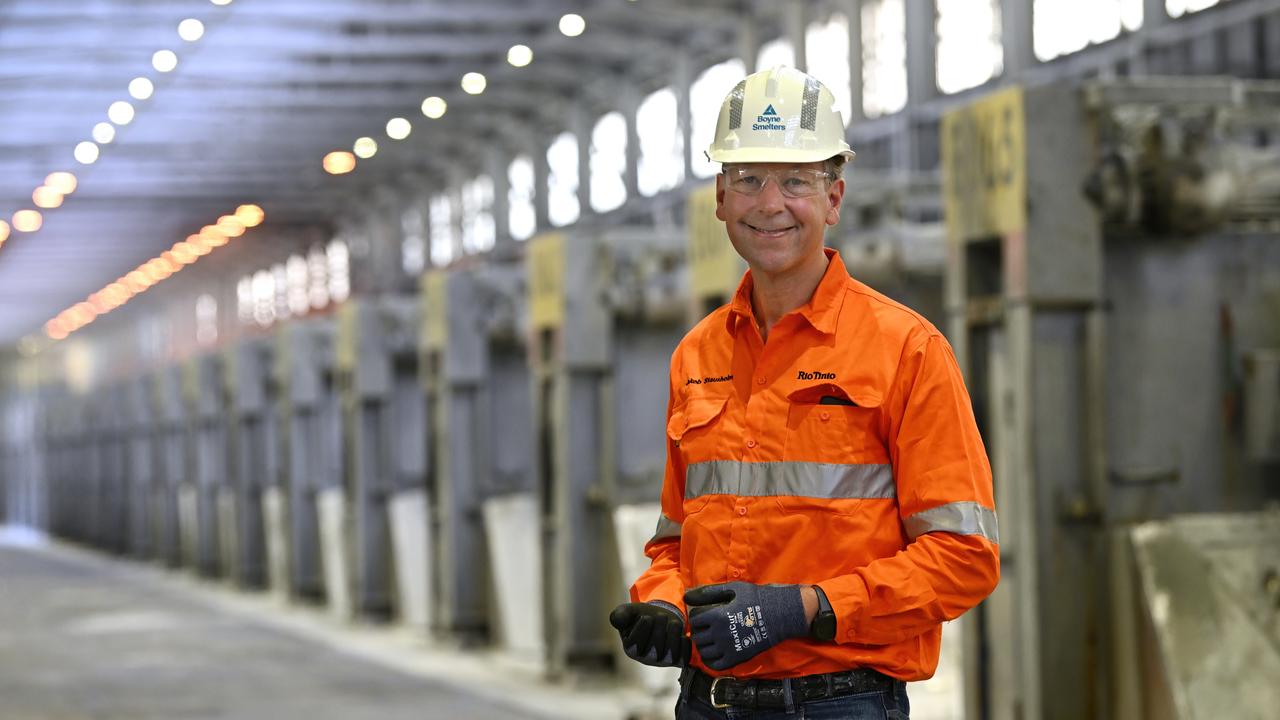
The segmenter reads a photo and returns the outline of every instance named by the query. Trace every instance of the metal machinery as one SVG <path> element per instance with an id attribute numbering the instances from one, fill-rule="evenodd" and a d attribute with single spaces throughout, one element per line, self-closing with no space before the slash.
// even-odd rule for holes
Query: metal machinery
<path id="1" fill-rule="evenodd" d="M 119 382 L 111 382 L 102 386 L 86 399 L 90 409 L 91 432 L 89 439 L 89 492 L 78 500 L 81 504 L 88 500 L 91 521 L 88 530 L 88 542 L 97 548 L 115 553 L 126 552 L 130 507 L 127 501 L 126 478 L 127 474 L 126 417 L 122 410 L 125 406 L 125 386 Z"/>
<path id="2" fill-rule="evenodd" d="M 527 252 L 532 337 L 530 345 L 543 533 L 542 550 L 547 670 L 553 677 L 573 668 L 597 668 L 617 652 L 616 635 L 607 624 L 608 611 L 625 596 L 615 516 L 618 509 L 639 504 L 647 505 L 646 535 L 652 533 L 665 462 L 664 421 L 666 395 L 653 389 L 666 387 L 670 355 L 686 328 L 681 280 L 684 250 L 681 236 L 626 228 L 601 229 L 582 226 L 568 233 L 549 233 L 533 238 Z"/>
<path id="3" fill-rule="evenodd" d="M 229 400 L 231 438 L 230 447 L 234 470 L 220 487 L 218 500 L 219 516 L 223 530 L 222 543 L 227 575 L 242 586 L 261 587 L 267 583 L 268 511 L 271 505 L 263 500 L 279 483 L 278 436 L 270 338 L 247 337 L 229 347 L 226 354 L 225 379 Z M 283 578 L 273 578 L 273 583 L 283 583 Z"/>
<path id="4" fill-rule="evenodd" d="M 182 562 L 179 532 L 178 492 L 186 474 L 186 413 L 182 399 L 181 367 L 176 365 L 163 365 L 152 374 L 155 429 L 156 471 L 150 495 L 151 517 L 154 524 L 152 533 L 156 559 L 169 566 L 176 567 Z"/>
<path id="5" fill-rule="evenodd" d="M 1154 662 L 1168 670 L 1183 666 L 1174 656 L 1140 657 L 1126 616 L 1131 527 L 1171 512 L 1255 507 L 1278 489 L 1263 482 L 1271 466 L 1244 453 L 1245 428 L 1231 408 L 1238 405 L 1241 360 L 1280 342 L 1274 321 L 1280 290 L 1280 251 L 1272 239 L 1280 209 L 1273 150 L 1258 144 L 1275 134 L 1277 87 L 1227 80 L 1150 80 L 1085 85 L 1066 83 L 998 91 L 945 117 L 941 126 L 949 244 L 947 296 L 950 336 L 965 372 L 995 473 L 1003 569 L 1001 586 L 973 617 L 977 632 L 966 633 L 969 717 L 1171 717 L 1144 702 L 1135 670 Z M 1236 676 L 1239 687 L 1266 680 Z"/>
<path id="6" fill-rule="evenodd" d="M 346 529 L 352 576 L 352 611 L 381 618 L 396 610 L 411 623 L 423 612 L 404 603 L 414 598 L 399 596 L 400 606 L 395 608 L 397 578 L 420 589 L 426 586 L 425 536 L 426 532 L 425 456 L 419 431 L 424 425 L 425 404 L 417 375 L 416 300 L 402 295 L 352 297 L 338 311 L 337 366 L 343 411 Z M 420 544 L 409 541 L 395 543 L 399 556 L 392 551 L 393 534 L 421 538 Z"/>
<path id="7" fill-rule="evenodd" d="M 340 492 L 342 477 L 342 438 L 339 401 L 334 367 L 333 324 L 329 317 L 288 322 L 277 332 L 274 368 L 281 426 L 279 430 L 283 474 L 283 514 L 287 522 L 284 564 L 287 570 L 289 596 L 294 599 L 316 600 L 325 596 L 325 570 L 339 576 L 345 566 L 326 568 L 321 560 L 320 512 L 319 505 L 322 491 Z M 332 583 L 345 587 L 346 579 Z"/>
<path id="8" fill-rule="evenodd" d="M 228 471 L 229 448 L 226 423 L 226 395 L 223 383 L 223 360 L 218 354 L 203 354 L 189 358 L 181 367 L 183 375 L 183 396 L 186 406 L 188 462 L 179 482 L 178 501 L 180 535 L 183 563 L 203 576 L 213 577 L 223 573 L 228 559 L 222 551 L 219 506 L 220 489 L 231 481 Z"/>
<path id="9" fill-rule="evenodd" d="M 432 566 L 432 626 L 439 632 L 466 640 L 485 636 L 508 651 L 540 660 L 543 645 L 537 499 L 535 493 L 533 414 L 526 337 L 524 273 L 520 263 L 496 262 L 428 273 L 423 280 L 422 376 L 428 397 L 428 424 L 433 461 L 429 465 Z"/>
<path id="10" fill-rule="evenodd" d="M 149 376 L 137 374 L 124 381 L 123 392 L 123 404 L 126 463 L 126 501 L 128 506 L 127 545 L 129 554 L 138 559 L 151 559 L 157 545 L 152 533 L 152 513 L 150 495 L 156 481 L 156 465 L 153 418 L 154 414 Z"/>

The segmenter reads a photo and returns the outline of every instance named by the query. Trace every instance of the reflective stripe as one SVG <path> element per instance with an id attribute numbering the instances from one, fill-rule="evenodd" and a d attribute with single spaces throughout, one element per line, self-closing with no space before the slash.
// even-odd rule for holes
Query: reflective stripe
<path id="1" fill-rule="evenodd" d="M 831 499 L 892 499 L 896 497 L 892 468 L 886 464 L 834 464 L 799 462 L 769 462 L 753 463 L 724 460 L 697 463 L 689 466 L 686 472 L 685 499 L 714 494 L 758 497 L 765 496 L 792 496 Z"/>
<path id="2" fill-rule="evenodd" d="M 734 130 L 741 128 L 746 80 L 744 79 L 738 83 L 730 93 L 730 106 L 729 129 Z"/>
<path id="3" fill-rule="evenodd" d="M 945 504 L 919 512 L 905 519 L 904 525 L 910 538 L 914 539 L 919 536 L 931 532 L 946 532 L 969 535 L 980 535 L 995 543 L 999 543 L 997 517 L 994 510 L 985 507 L 975 502 L 966 501 Z"/>
<path id="4" fill-rule="evenodd" d="M 672 538 L 680 538 L 682 530 L 682 525 L 671 520 L 664 515 L 660 515 L 654 535 L 649 542 Z"/>
<path id="5" fill-rule="evenodd" d="M 807 77 L 802 99 L 800 128 L 807 130 L 815 130 L 820 86 L 815 78 Z"/>

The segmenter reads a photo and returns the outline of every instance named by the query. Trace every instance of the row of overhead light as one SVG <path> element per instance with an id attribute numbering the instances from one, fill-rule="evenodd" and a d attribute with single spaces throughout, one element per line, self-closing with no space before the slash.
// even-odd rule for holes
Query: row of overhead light
<path id="1" fill-rule="evenodd" d="M 332 151 L 324 156 L 322 163 L 326 172 L 336 175 L 350 173 L 355 169 L 358 159 L 370 159 L 378 152 L 378 143 L 374 138 L 366 136 L 356 140 L 351 151 L 342 150 Z M 560 17 L 558 26 L 561 33 L 567 37 L 577 37 L 585 31 L 586 21 L 580 14 L 569 13 Z M 470 95 L 478 95 L 484 92 L 487 86 L 487 79 L 481 72 L 467 72 L 460 80 L 461 90 Z M 407 138 L 412 130 L 412 123 L 404 117 L 395 117 L 386 122 L 385 131 L 388 138 L 397 141 Z M 514 67 L 523 68 L 533 61 L 533 51 L 528 45 L 516 44 L 507 51 L 507 62 Z M 434 120 L 444 116 L 448 107 L 446 100 L 438 96 L 429 96 L 422 101 L 421 112 L 426 118 Z"/>
<path id="2" fill-rule="evenodd" d="M 247 229 L 261 224 L 265 218 L 265 212 L 256 204 L 240 205 L 233 214 L 220 217 L 214 224 L 205 226 L 198 232 L 175 244 L 168 250 L 149 260 L 60 314 L 45 324 L 46 335 L 53 340 L 61 340 L 103 315 L 123 305 L 136 296 L 195 262 L 215 249 L 226 245 L 230 239 L 243 235 Z"/>
<path id="3" fill-rule="evenodd" d="M 112 103 L 107 110 L 108 121 L 98 122 L 91 130 L 92 141 L 79 142 L 73 150 L 73 159 L 84 165 L 90 165 L 98 160 L 102 146 L 112 142 L 116 135 L 116 128 L 128 125 L 135 118 L 135 107 L 130 101 L 121 100 Z M 35 206 L 43 210 L 50 210 L 60 207 L 65 197 L 75 190 L 78 181 L 71 172 L 59 171 L 49 175 L 44 184 L 33 191 L 32 199 Z M 10 223 L 0 219 L 0 247 L 9 238 L 11 231 L 34 233 L 42 227 L 44 218 L 39 209 L 23 209 L 14 213 Z M 134 101 L 147 101 L 155 92 L 155 84 L 147 77 L 138 77 L 129 82 L 128 93 Z M 204 34 L 204 25 L 199 19 L 189 18 L 179 22 L 177 31 L 180 38 L 189 43 L 198 41 Z M 169 73 L 177 67 L 179 57 L 172 50 L 164 49 L 152 54 L 152 66 L 158 73 Z M 228 6 L 233 0 L 209 0 L 213 5 Z"/>

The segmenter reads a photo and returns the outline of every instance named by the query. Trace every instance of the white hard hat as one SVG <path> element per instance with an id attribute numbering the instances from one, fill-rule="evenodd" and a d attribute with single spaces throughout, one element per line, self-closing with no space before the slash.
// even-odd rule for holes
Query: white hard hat
<path id="1" fill-rule="evenodd" d="M 845 140 L 843 122 L 831 92 L 817 79 L 791 67 L 777 66 L 772 69 L 755 73 L 745 78 L 726 96 L 720 111 L 714 140 L 706 154 L 710 161 L 724 163 L 765 162 L 790 162 L 799 163 L 823 161 L 840 154 L 849 162 L 855 155 Z"/>

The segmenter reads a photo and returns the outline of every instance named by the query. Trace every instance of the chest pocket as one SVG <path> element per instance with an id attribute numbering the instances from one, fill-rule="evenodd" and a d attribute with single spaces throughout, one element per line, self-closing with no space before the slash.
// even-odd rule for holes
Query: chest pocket
<path id="1" fill-rule="evenodd" d="M 825 383 L 797 389 L 788 394 L 787 426 L 784 459 L 791 461 L 834 463 L 888 463 L 888 453 L 881 434 L 880 395 L 872 390 Z"/>
<path id="2" fill-rule="evenodd" d="M 716 459 L 714 455 L 717 445 L 723 441 L 722 434 L 714 432 L 727 403 L 728 397 L 692 397 L 673 410 L 667 425 L 667 436 L 678 445 L 685 462 L 695 462 Z"/>

